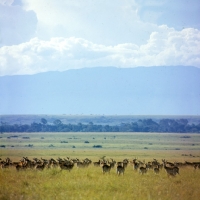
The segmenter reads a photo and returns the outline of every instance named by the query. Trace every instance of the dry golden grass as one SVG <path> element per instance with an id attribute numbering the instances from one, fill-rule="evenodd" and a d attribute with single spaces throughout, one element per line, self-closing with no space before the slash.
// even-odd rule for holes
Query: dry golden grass
<path id="1" fill-rule="evenodd" d="M 47 169 L 43 171 L 27 170 L 18 172 L 13 168 L 0 170 L 0 199 L 38 199 L 88 199 L 110 199 L 114 200 L 133 199 L 154 199 L 152 200 L 161 199 L 165 200 L 190 199 L 194 200 L 200 198 L 200 191 L 199 187 L 200 183 L 200 170 L 195 170 L 189 167 L 180 169 L 180 176 L 168 178 L 164 170 L 161 171 L 159 175 L 155 175 L 151 169 L 144 176 L 134 171 L 131 165 L 129 165 L 125 172 L 125 176 L 117 176 L 115 169 L 111 170 L 110 174 L 105 174 L 103 175 L 100 167 L 95 167 L 91 165 L 87 168 L 83 169 L 74 168 L 71 172 L 66 171 L 62 171 L 59 169 Z"/>
<path id="2" fill-rule="evenodd" d="M 132 166 L 129 165 L 125 172 L 125 176 L 117 176 L 116 169 L 111 169 L 111 173 L 103 175 L 100 167 L 90 166 L 85 169 L 79 169 L 75 167 L 71 172 L 54 169 L 41 171 L 29 170 L 17 172 L 15 168 L 7 169 L 0 169 L 0 200 L 38 199 L 56 199 L 60 200 L 65 199 L 84 199 L 91 200 L 97 199 L 115 200 L 132 199 L 142 200 L 150 199 L 155 200 L 159 199 L 164 200 L 184 200 L 186 199 L 199 200 L 200 194 L 200 170 L 195 170 L 192 168 L 180 168 L 180 174 L 173 178 L 168 178 L 164 170 L 161 171 L 159 175 L 155 175 L 152 170 L 148 171 L 144 176 L 133 170 Z M 189 134 L 190 138 L 182 138 L 182 134 L 157 134 L 145 133 L 141 134 L 127 133 L 108 133 L 101 135 L 104 133 L 90 133 L 86 134 L 64 133 L 31 133 L 24 134 L 16 133 L 21 137 L 8 139 L 6 138 L 14 133 L 6 134 L 2 134 L 1 143 L 6 145 L 6 148 L 1 148 L 0 157 L 5 160 L 7 156 L 13 161 L 18 161 L 24 156 L 30 159 L 36 158 L 66 158 L 66 157 L 83 159 L 87 157 L 93 161 L 97 161 L 104 156 L 108 159 L 112 158 L 117 161 L 121 161 L 125 158 L 132 159 L 136 157 L 140 160 L 150 161 L 154 158 L 159 160 L 164 159 L 172 162 L 177 161 L 183 162 L 187 160 L 191 162 L 196 161 L 200 162 L 199 146 L 200 148 L 200 139 L 198 134 Z M 103 144 L 103 149 L 95 149 L 91 147 L 95 144 Z M 31 137 L 29 141 L 21 139 L 23 135 Z M 60 144 L 61 140 L 69 140 L 68 144 Z M 33 144 L 33 148 L 26 147 L 28 143 Z M 49 148 L 49 144 L 54 144 L 55 148 Z M 90 140 L 89 144 L 84 143 L 85 140 Z M 77 148 L 70 148 L 73 144 Z M 42 135 L 46 139 L 40 139 Z M 143 148 L 148 146 L 148 150 Z M 116 136 L 115 140 L 112 135 Z"/>

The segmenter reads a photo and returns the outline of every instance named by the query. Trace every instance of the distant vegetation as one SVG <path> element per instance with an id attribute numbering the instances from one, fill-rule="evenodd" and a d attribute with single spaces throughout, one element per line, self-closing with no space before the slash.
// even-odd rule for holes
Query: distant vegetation
<path id="1" fill-rule="evenodd" d="M 7 132 L 166 132 L 183 133 L 187 132 L 188 133 L 200 133 L 200 123 L 196 124 L 190 124 L 187 119 L 162 119 L 156 122 L 151 119 L 140 119 L 134 122 L 124 123 L 117 125 L 101 125 L 90 122 L 86 124 L 81 123 L 73 124 L 64 124 L 61 120 L 57 119 L 52 123 L 48 123 L 48 121 L 43 117 L 39 123 L 34 122 L 30 124 L 9 124 L 5 122 L 1 122 L 0 127 L 0 133 Z"/>

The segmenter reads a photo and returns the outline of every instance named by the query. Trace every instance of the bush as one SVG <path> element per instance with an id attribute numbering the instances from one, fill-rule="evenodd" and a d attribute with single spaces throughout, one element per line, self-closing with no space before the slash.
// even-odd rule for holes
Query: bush
<path id="1" fill-rule="evenodd" d="M 102 145 L 94 145 L 93 148 L 102 148 Z"/>
<path id="2" fill-rule="evenodd" d="M 179 138 L 192 138 L 189 136 L 182 136 Z"/>
<path id="3" fill-rule="evenodd" d="M 61 143 L 68 143 L 68 141 L 61 141 Z"/>
<path id="4" fill-rule="evenodd" d="M 22 137 L 22 139 L 30 139 L 30 137 Z"/>

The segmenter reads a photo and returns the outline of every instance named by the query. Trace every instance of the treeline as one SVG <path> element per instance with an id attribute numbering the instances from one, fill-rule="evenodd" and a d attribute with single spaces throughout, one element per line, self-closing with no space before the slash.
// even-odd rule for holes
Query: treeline
<path id="1" fill-rule="evenodd" d="M 91 122 L 87 124 L 77 123 L 79 124 L 63 124 L 60 119 L 55 120 L 52 124 L 49 124 L 46 119 L 42 118 L 40 123 L 35 123 L 35 122 L 29 125 L 27 124 L 18 124 L 10 125 L 6 123 L 2 122 L 1 121 L 0 130 L 1 133 L 6 132 L 166 132 L 183 133 L 187 132 L 196 133 L 200 133 L 200 123 L 196 125 L 194 124 L 189 124 L 187 119 L 161 119 L 158 123 L 154 121 L 151 119 L 147 119 L 139 120 L 135 122 L 127 123 L 122 123 L 119 125 L 100 125 L 94 124 Z"/>

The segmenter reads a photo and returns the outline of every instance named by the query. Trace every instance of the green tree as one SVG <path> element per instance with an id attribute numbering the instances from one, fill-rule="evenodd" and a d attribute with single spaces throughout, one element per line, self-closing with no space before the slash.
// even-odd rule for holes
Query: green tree
<path id="1" fill-rule="evenodd" d="M 47 120 L 45 118 L 41 118 L 41 121 L 43 125 L 46 125 L 47 124 Z"/>

